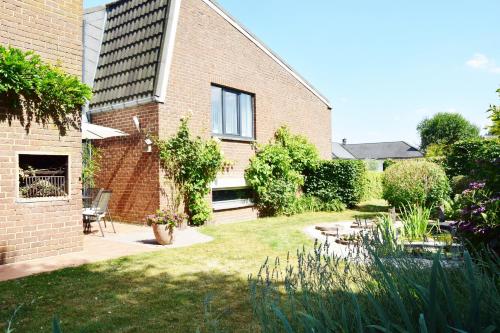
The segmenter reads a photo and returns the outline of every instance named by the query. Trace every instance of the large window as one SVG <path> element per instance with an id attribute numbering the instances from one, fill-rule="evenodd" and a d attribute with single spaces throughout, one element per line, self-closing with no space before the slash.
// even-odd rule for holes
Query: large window
<path id="1" fill-rule="evenodd" d="M 222 136 L 237 137 L 252 139 L 254 138 L 254 99 L 253 95 L 232 89 L 216 86 L 212 86 L 211 90 L 212 100 L 212 130 L 213 134 Z"/>
<path id="2" fill-rule="evenodd" d="M 250 188 L 224 188 L 222 189 L 213 189 L 212 194 L 212 205 L 214 210 L 220 210 L 238 208 L 254 206 L 252 201 L 253 193 Z"/>

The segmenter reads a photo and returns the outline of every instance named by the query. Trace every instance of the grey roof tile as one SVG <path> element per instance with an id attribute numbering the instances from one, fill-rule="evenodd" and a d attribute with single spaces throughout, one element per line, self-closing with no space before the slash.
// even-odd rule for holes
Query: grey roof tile
<path id="1" fill-rule="evenodd" d="M 159 62 L 161 44 L 166 24 L 168 0 L 122 0 L 110 4 L 106 6 L 107 17 L 94 84 L 94 96 L 90 105 L 90 110 L 111 105 L 117 103 L 121 103 L 152 96 Z"/>
<path id="2" fill-rule="evenodd" d="M 423 154 L 416 148 L 403 141 L 398 141 L 394 142 L 365 143 L 357 144 L 343 144 L 340 146 L 347 151 L 357 159 L 368 159 L 407 158 L 418 158 L 423 157 Z"/>

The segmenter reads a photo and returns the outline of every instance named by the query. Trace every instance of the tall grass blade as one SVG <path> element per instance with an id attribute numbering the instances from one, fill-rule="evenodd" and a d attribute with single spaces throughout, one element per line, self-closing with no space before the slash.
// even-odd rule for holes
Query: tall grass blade
<path id="1" fill-rule="evenodd" d="M 419 332 L 422 333 L 428 333 L 426 322 L 425 318 L 423 314 L 420 314 L 419 319 Z"/>

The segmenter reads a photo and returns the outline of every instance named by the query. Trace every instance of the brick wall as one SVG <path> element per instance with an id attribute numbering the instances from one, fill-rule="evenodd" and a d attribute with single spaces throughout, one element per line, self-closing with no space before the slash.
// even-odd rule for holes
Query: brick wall
<path id="1" fill-rule="evenodd" d="M 92 123 L 122 130 L 131 135 L 124 137 L 118 137 L 95 141 L 96 146 L 103 150 L 103 158 L 101 164 L 101 170 L 96 181 L 96 187 L 110 189 L 113 191 L 110 203 L 110 212 L 114 220 L 134 222 L 141 222 L 147 214 L 151 214 L 159 208 L 160 196 L 160 184 L 159 163 L 156 152 L 150 153 L 144 153 L 144 135 L 148 133 L 153 136 L 158 136 L 158 104 L 149 104 L 131 108 L 94 114 L 92 116 Z M 132 120 L 132 116 L 137 116 L 140 120 L 142 135 L 137 131 Z"/>
<path id="2" fill-rule="evenodd" d="M 0 264 L 8 263 L 81 250 L 83 245 L 81 206 L 81 133 L 72 129 L 65 137 L 60 137 L 57 129 L 50 125 L 45 128 L 33 124 L 29 134 L 15 120 L 10 127 L 6 122 L 0 122 Z M 26 50 L 34 50 L 44 59 L 54 63 L 59 62 L 67 72 L 81 76 L 81 34 L 82 0 L 53 1 L 31 0 L 18 1 L 12 0 L 5 0 L 0 3 L 0 44 L 5 45 L 9 44 Z M 40 202 L 21 202 L 18 197 L 17 188 L 17 156 L 18 152 L 26 152 L 70 155 L 70 196 L 64 200 Z"/>
<path id="3" fill-rule="evenodd" d="M 190 124 L 194 134 L 207 138 L 211 136 L 211 108 L 210 85 L 215 83 L 254 93 L 256 97 L 256 138 L 259 143 L 265 143 L 271 138 L 278 127 L 287 124 L 293 132 L 305 134 L 318 148 L 324 158 L 331 158 L 330 109 L 302 84 L 201 0 L 183 0 L 177 32 L 174 54 L 165 104 L 141 106 L 93 115 L 93 123 L 116 128 L 135 134 L 131 116 L 138 115 L 145 127 L 150 125 L 152 133 L 156 131 L 161 138 L 166 138 L 177 131 L 181 118 L 192 114 Z M 150 154 L 142 154 L 142 145 L 136 134 L 128 138 L 118 138 L 101 141 L 100 145 L 104 149 L 105 161 L 97 185 L 114 190 L 111 206 L 113 216 L 123 221 L 138 222 L 159 207 L 167 205 L 164 195 L 169 190 L 164 186 L 157 160 Z M 253 144 L 248 142 L 222 141 L 222 149 L 226 158 L 234 162 L 234 167 L 219 176 L 223 178 L 242 178 L 250 157 L 254 155 Z M 257 217 L 256 210 L 249 208 L 219 211 L 215 213 L 216 221 L 248 220 Z"/>

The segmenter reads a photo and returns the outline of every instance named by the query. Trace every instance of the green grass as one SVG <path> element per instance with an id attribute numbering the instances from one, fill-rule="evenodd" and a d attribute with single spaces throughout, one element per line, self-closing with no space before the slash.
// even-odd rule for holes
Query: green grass
<path id="1" fill-rule="evenodd" d="M 16 332 L 49 332 L 53 315 L 60 317 L 63 332 L 193 332 L 199 327 L 203 330 L 205 312 L 204 305 L 206 299 L 211 298 L 212 315 L 220 315 L 220 326 L 230 331 L 254 331 L 248 289 L 248 275 L 256 273 L 266 258 L 286 257 L 287 253 L 295 254 L 298 247 L 312 247 L 312 242 L 302 231 L 305 226 L 321 222 L 347 220 L 364 210 L 362 206 L 357 212 L 351 210 L 340 213 L 312 213 L 289 217 L 268 218 L 249 222 L 202 227 L 200 231 L 215 238 L 213 242 L 185 248 L 171 249 L 76 267 L 0 283 L 0 332 L 5 330 L 7 322 L 18 305 L 23 304 L 17 315 L 13 326 Z M 369 210 L 372 214 L 379 202 L 374 202 Z"/>

